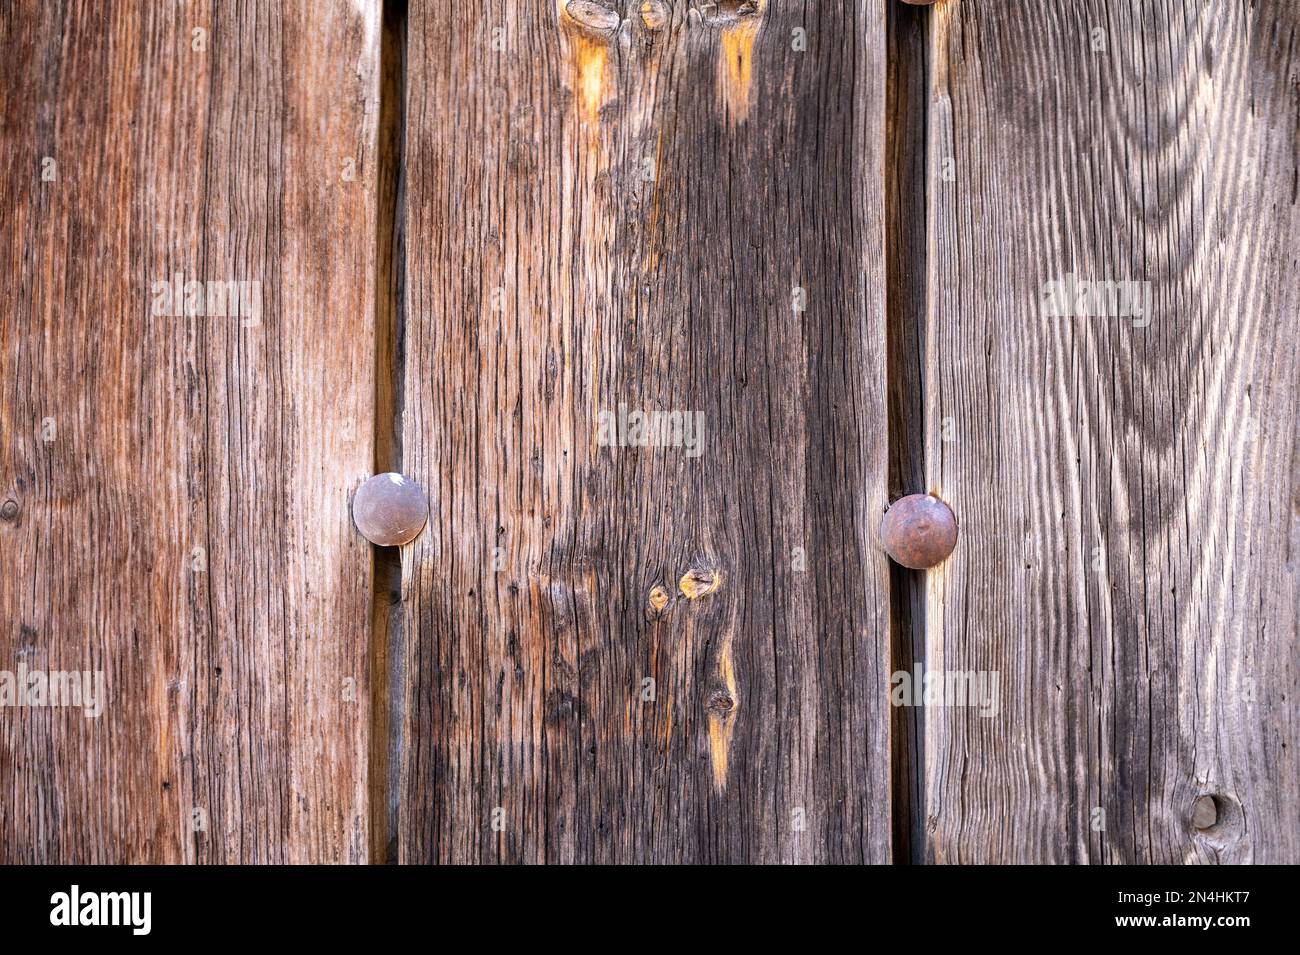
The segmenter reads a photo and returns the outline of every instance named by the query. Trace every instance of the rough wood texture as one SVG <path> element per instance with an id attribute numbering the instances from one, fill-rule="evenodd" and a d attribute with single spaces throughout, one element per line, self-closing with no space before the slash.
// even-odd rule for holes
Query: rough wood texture
<path id="1" fill-rule="evenodd" d="M 29 2 L 0 17 L 0 112 L 5 161 L 0 171 L 0 226 L 5 257 L 0 300 L 0 501 L 13 501 L 0 515 L 0 668 L 104 670 L 108 702 L 97 720 L 70 709 L 0 709 L 0 862 L 365 861 L 367 854 L 369 548 L 349 524 L 348 494 L 370 470 L 374 340 L 374 150 L 378 20 L 376 8 L 343 3 L 119 4 Z M 187 280 L 261 282 L 260 318 L 154 315 L 155 284 L 178 273 Z M 42 181 L 43 156 L 57 160 L 57 179 Z"/>
<path id="2" fill-rule="evenodd" d="M 379 2 L 26 2 L 0 18 L 0 803 L 0 862 L 1300 862 L 1297 429 L 1300 325 L 1300 9 L 1288 1 L 947 0 L 932 7 L 764 0 L 498 0 Z M 926 488 L 952 503 L 963 531 L 954 557 L 926 575 L 888 567 L 875 536 L 887 499 Z M 349 496 L 373 469 L 404 469 L 431 492 L 430 529 L 401 552 L 372 549 L 351 527 Z M 889 712 L 889 672 L 914 667 L 999 674 L 998 713 L 938 705 Z M 104 671 L 104 711 L 9 705 L 4 684 L 16 671 Z M 1149 310 L 1131 317 L 1045 316 L 1049 282 L 1150 281 Z M 158 288 L 181 280 L 257 282 L 256 316 L 157 315 Z M 608 447 L 608 420 L 629 412 L 686 415 L 699 447 Z"/>
<path id="3" fill-rule="evenodd" d="M 890 841 L 887 685 L 889 573 L 872 537 L 886 498 L 883 209 L 884 17 L 883 4 L 618 3 L 617 8 L 535 0 L 509 4 L 412 2 L 408 35 L 405 469 L 432 489 L 433 530 L 403 554 L 407 692 L 398 830 L 401 861 L 668 862 L 888 861 Z M 703 414 L 702 455 L 688 458 L 683 449 L 599 447 L 599 413 L 630 409 Z M 792 50 L 795 28 L 806 30 L 807 51 Z M 641 699 L 646 678 L 655 680 L 653 702 Z"/>
<path id="4" fill-rule="evenodd" d="M 967 709 L 929 708 L 926 723 L 928 857 L 938 862 L 1300 862 L 1297 725 L 1296 446 L 1300 228 L 1296 202 L 1300 10 L 1293 2 L 1105 4 L 1099 0 L 1056 0 L 1050 3 L 943 3 L 934 9 L 926 463 L 930 483 L 956 510 L 964 531 L 957 553 L 929 580 L 927 662 L 930 667 L 1001 671 L 1002 712 L 988 720 Z M 1040 313 L 1043 286 L 1072 272 L 1080 278 L 1151 281 L 1152 319 L 1045 318 Z M 1218 801 L 1213 826 L 1193 827 L 1193 807 L 1203 793 Z M 1105 811 L 1104 828 L 1094 831 L 1093 808 Z M 952 182 L 940 176 L 946 158 L 954 159 Z M 944 419 L 953 418 L 952 442 L 942 440 Z M 1096 28 L 1106 49 L 1091 49 Z"/>

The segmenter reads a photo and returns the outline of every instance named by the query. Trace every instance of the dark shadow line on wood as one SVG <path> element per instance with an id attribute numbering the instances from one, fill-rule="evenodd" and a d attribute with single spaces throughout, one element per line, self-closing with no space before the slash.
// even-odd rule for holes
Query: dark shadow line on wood
<path id="1" fill-rule="evenodd" d="M 374 448 L 373 473 L 403 470 L 402 422 L 405 367 L 404 253 L 404 169 L 407 0 L 384 0 L 380 58 L 379 105 L 376 150 L 377 173 L 376 226 Z M 368 791 L 370 799 L 370 862 L 378 864 L 397 863 L 400 750 L 403 725 L 401 688 L 406 684 L 401 671 L 403 633 L 401 596 L 402 580 L 401 551 L 398 547 L 373 547 L 370 707 L 371 723 Z"/>
<path id="2" fill-rule="evenodd" d="M 890 500 L 925 490 L 924 375 L 926 301 L 928 47 L 930 15 L 928 9 L 890 2 L 888 6 L 888 48 L 885 163 L 886 255 L 887 392 Z M 924 710 L 920 707 L 891 707 L 891 795 L 893 862 L 900 865 L 925 861 Z M 891 561 L 891 673 L 924 665 L 925 627 L 924 572 L 905 569 Z"/>

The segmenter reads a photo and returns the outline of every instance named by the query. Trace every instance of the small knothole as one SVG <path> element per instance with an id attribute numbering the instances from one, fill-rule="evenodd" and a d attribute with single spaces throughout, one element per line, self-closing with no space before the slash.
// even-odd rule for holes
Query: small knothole
<path id="1" fill-rule="evenodd" d="M 1193 835 L 1221 844 L 1226 844 L 1243 838 L 1245 834 L 1245 814 L 1240 802 L 1236 797 L 1226 793 L 1203 793 L 1193 801 L 1190 816 L 1190 827 Z"/>
<path id="2" fill-rule="evenodd" d="M 1209 830 L 1218 822 L 1218 807 L 1213 795 L 1202 795 L 1196 799 L 1193 805 L 1192 822 L 1193 827 L 1198 830 Z"/>
<path id="3" fill-rule="evenodd" d="M 665 588 L 656 584 L 649 592 L 646 610 L 647 619 L 653 620 L 663 614 L 670 602 L 670 597 Z"/>

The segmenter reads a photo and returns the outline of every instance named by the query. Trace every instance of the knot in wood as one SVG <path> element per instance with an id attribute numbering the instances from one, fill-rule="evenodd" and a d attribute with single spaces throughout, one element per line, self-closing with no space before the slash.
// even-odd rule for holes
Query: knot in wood
<path id="1" fill-rule="evenodd" d="M 679 583 L 679 589 L 683 596 L 690 600 L 698 599 L 716 591 L 721 586 L 721 572 L 702 570 L 693 570 L 686 571 Z"/>
<path id="2" fill-rule="evenodd" d="M 614 10 L 593 0 L 570 0 L 565 9 L 566 14 L 581 29 L 599 35 L 610 35 L 617 31 L 621 21 L 620 15 Z"/>
<path id="3" fill-rule="evenodd" d="M 639 9 L 640 16 L 643 24 L 648 30 L 657 31 L 663 28 L 668 23 L 668 10 L 662 0 L 644 0 Z"/>
<path id="4" fill-rule="evenodd" d="M 712 26 L 724 27 L 758 15 L 760 11 L 760 3 L 756 0 L 709 0 L 698 5 L 698 10 L 705 23 Z"/>
<path id="5" fill-rule="evenodd" d="M 735 708 L 735 702 L 731 695 L 727 692 L 722 690 L 716 690 L 709 697 L 706 707 L 709 711 L 721 716 L 729 713 Z"/>
<path id="6" fill-rule="evenodd" d="M 662 613 L 668 604 L 670 599 L 668 592 L 662 586 L 656 585 L 651 590 L 648 598 L 649 608 L 652 613 L 656 615 Z"/>

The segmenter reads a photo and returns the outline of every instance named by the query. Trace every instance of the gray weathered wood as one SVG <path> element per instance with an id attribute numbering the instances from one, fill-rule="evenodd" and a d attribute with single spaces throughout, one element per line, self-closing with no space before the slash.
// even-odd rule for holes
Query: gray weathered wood
<path id="1" fill-rule="evenodd" d="M 931 488 L 952 504 L 964 529 L 957 553 L 928 580 L 926 665 L 935 669 L 1000 671 L 1001 712 L 986 720 L 970 709 L 934 707 L 926 711 L 927 855 L 936 862 L 1300 862 L 1297 725 L 1296 448 L 1300 227 L 1296 202 L 1300 7 L 1282 0 L 1248 4 L 1055 0 L 1042 3 L 942 3 L 933 12 L 925 466 Z M 1073 273 L 1081 279 L 1150 281 L 1151 324 L 1115 318 L 1045 318 L 1039 310 L 1045 284 Z M 1193 826 L 1193 806 L 1204 793 L 1220 802 L 1213 826 Z"/>

